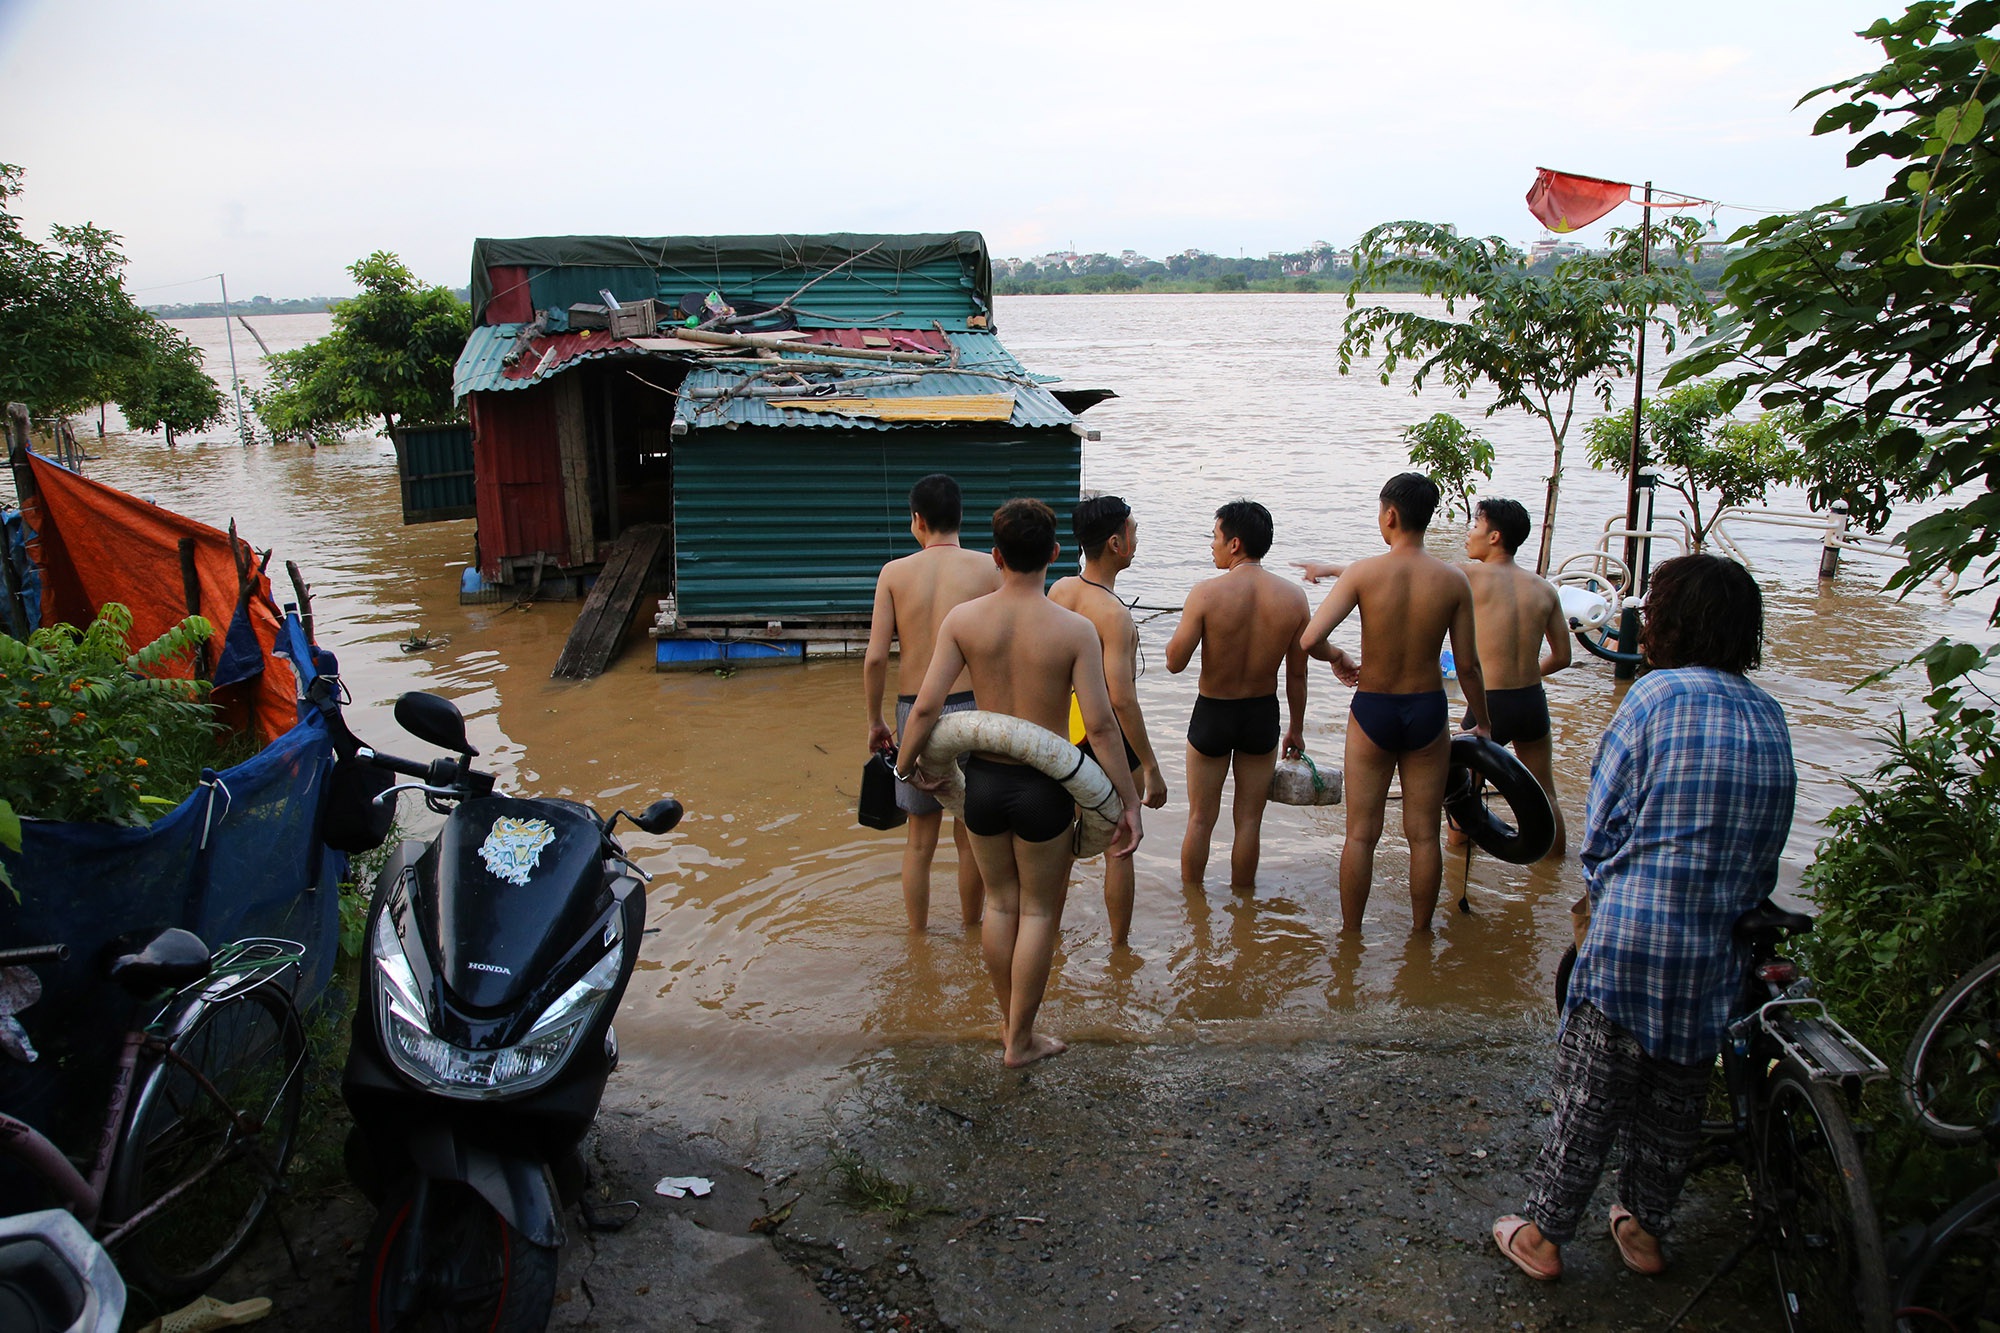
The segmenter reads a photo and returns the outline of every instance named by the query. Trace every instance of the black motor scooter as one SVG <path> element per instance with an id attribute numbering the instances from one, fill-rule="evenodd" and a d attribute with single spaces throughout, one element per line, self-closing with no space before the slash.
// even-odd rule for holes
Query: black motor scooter
<path id="1" fill-rule="evenodd" d="M 495 796 L 493 775 L 474 771 L 461 713 L 439 696 L 407 692 L 394 707 L 400 727 L 454 755 L 424 765 L 354 745 L 335 773 L 334 799 L 384 812 L 400 791 L 417 790 L 446 820 L 431 842 L 402 842 L 378 876 L 366 931 L 343 1093 L 356 1123 L 348 1142 L 348 1169 L 379 1209 L 358 1279 L 361 1325 L 371 1330 L 421 1327 L 540 1330 L 550 1317 L 565 1206 L 581 1197 L 586 1174 L 578 1151 L 618 1056 L 611 1021 L 634 966 L 644 929 L 644 873 L 627 858 L 611 832 L 620 816 L 647 833 L 665 833 L 682 818 L 678 801 L 662 798 L 635 818 L 620 810 L 607 821 L 576 801 Z"/>

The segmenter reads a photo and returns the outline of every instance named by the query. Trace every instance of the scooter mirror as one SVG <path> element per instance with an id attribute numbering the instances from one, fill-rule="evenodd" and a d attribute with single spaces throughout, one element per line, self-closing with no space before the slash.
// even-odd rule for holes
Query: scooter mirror
<path id="1" fill-rule="evenodd" d="M 666 797 L 652 803 L 639 815 L 631 821 L 644 832 L 657 835 L 670 831 L 679 823 L 685 812 L 681 803 L 673 797 Z"/>
<path id="2" fill-rule="evenodd" d="M 466 740 L 463 716 L 454 703 L 434 694 L 412 691 L 399 696 L 394 708 L 394 717 L 399 726 L 413 736 L 438 747 L 469 756 L 479 753 Z"/>

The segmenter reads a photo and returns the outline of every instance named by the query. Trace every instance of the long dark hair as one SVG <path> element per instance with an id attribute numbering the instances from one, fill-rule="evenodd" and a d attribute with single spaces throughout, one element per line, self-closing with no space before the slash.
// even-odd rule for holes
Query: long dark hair
<path id="1" fill-rule="evenodd" d="M 1741 674 L 1760 666 L 1763 641 L 1763 608 L 1759 585 L 1745 568 L 1734 561 L 1705 554 L 1691 554 L 1667 560 L 1655 568 L 1646 596 L 1639 645 L 1648 663 L 1656 668 L 1705 667 Z"/>

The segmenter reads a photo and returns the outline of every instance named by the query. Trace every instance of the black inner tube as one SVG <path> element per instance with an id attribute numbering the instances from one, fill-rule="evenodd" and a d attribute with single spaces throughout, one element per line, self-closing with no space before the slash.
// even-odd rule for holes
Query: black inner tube
<path id="1" fill-rule="evenodd" d="M 1500 744 L 1472 733 L 1461 733 L 1452 740 L 1444 810 L 1475 844 L 1499 859 L 1518 865 L 1539 861 L 1554 845 L 1555 819 L 1549 796 L 1517 757 Z M 1488 786 L 1500 796 L 1514 818 L 1511 826 L 1490 811 L 1484 795 Z"/>

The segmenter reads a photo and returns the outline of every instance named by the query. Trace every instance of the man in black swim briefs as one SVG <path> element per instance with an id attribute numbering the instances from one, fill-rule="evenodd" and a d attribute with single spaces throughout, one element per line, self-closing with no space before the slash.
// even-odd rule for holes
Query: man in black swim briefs
<path id="1" fill-rule="evenodd" d="M 1551 727 L 1543 678 L 1571 665 L 1569 628 L 1555 586 L 1516 563 L 1516 555 L 1531 531 L 1530 514 L 1520 502 L 1502 498 L 1480 499 L 1465 540 L 1466 562 L 1463 566 L 1473 592 L 1479 662 L 1487 688 L 1492 740 L 1510 745 L 1547 792 L 1556 815 L 1556 836 L 1549 855 L 1559 857 L 1565 853 L 1565 830 L 1553 776 Z M 1454 829 L 1453 842 L 1457 845 L 1464 837 Z"/>
<path id="2" fill-rule="evenodd" d="M 1141 837 L 1139 795 L 1124 757 L 1105 679 L 1101 643 L 1091 621 L 1050 601 L 1044 593 L 1046 569 L 1057 553 L 1054 514 L 1038 500 L 1013 500 L 994 514 L 994 558 L 1001 566 L 1002 588 L 953 608 L 940 623 L 931 665 L 908 718 L 898 775 L 910 779 L 960 670 L 967 672 L 983 712 L 1006 714 L 1064 736 L 1073 692 L 1102 767 L 1124 806 L 1108 855 L 1128 858 Z M 964 820 L 986 887 L 982 950 L 1001 1013 L 1004 1062 L 1016 1067 L 1063 1051 L 1063 1041 L 1034 1029 L 1059 933 L 1073 851 L 1074 804 L 1058 781 L 1005 755 L 975 753 L 967 760 Z"/>
<path id="3" fill-rule="evenodd" d="M 1071 514 L 1071 531 L 1082 553 L 1078 574 L 1057 581 L 1049 591 L 1050 600 L 1090 619 L 1101 640 L 1107 689 L 1125 744 L 1125 756 L 1147 807 L 1157 809 L 1166 802 L 1167 789 L 1139 703 L 1136 685 L 1139 639 L 1130 609 L 1116 591 L 1118 576 L 1131 566 L 1137 551 L 1138 523 L 1127 503 L 1115 495 L 1098 495 L 1084 499 Z M 1104 857 L 1104 896 L 1113 947 L 1128 944 L 1135 894 L 1135 873 L 1130 858 Z M 1094 750 L 1073 709 L 1069 736 L 1094 758 Z"/>
<path id="4" fill-rule="evenodd" d="M 1448 632 L 1458 664 L 1458 676 L 1475 719 L 1483 722 L 1487 707 L 1476 643 L 1472 593 L 1464 572 L 1424 551 L 1423 538 L 1440 493 L 1422 474 L 1402 473 L 1383 487 L 1377 523 L 1388 552 L 1346 565 L 1300 640 L 1310 655 L 1329 661 L 1343 683 L 1362 687 L 1353 695 L 1345 748 L 1344 797 L 1347 825 L 1339 869 L 1343 932 L 1358 933 L 1371 889 L 1375 850 L 1381 836 L 1390 782 L 1401 775 L 1403 830 L 1410 849 L 1410 889 L 1413 931 L 1429 931 L 1442 881 L 1441 816 L 1449 753 L 1449 718 L 1440 665 L 1440 649 Z M 1360 660 L 1327 642 L 1332 631 L 1358 609 L 1361 620 Z"/>
<path id="5" fill-rule="evenodd" d="M 1179 674 L 1201 652 L 1199 693 L 1187 731 L 1189 815 L 1180 858 L 1183 887 L 1194 892 L 1202 888 L 1225 781 L 1233 776 L 1231 886 L 1236 892 L 1252 893 L 1261 852 L 1261 824 L 1281 744 L 1277 682 L 1282 667 L 1290 721 L 1281 738 L 1286 756 L 1302 753 L 1308 665 L 1298 639 L 1311 611 L 1302 592 L 1260 564 L 1274 539 L 1271 515 L 1261 504 L 1239 499 L 1216 510 L 1211 546 L 1212 564 L 1225 572 L 1192 588 L 1166 652 L 1168 671 Z"/>

